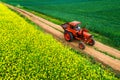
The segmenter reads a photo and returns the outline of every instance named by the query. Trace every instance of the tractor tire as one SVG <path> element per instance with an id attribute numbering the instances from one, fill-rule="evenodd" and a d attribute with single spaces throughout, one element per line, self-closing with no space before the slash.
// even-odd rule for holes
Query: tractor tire
<path id="1" fill-rule="evenodd" d="M 79 44 L 79 48 L 83 50 L 84 48 L 85 50 L 85 46 L 83 42 L 80 42 Z"/>
<path id="2" fill-rule="evenodd" d="M 93 46 L 95 44 L 95 40 L 94 39 L 90 39 L 88 43 L 88 45 Z"/>
<path id="3" fill-rule="evenodd" d="M 72 33 L 67 31 L 66 32 L 65 30 L 64 35 L 65 40 L 70 42 L 73 41 L 74 38 L 73 37 Z"/>

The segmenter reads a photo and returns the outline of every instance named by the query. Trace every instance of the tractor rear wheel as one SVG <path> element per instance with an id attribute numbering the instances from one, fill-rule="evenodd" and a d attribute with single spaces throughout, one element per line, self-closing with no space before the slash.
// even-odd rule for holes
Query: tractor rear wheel
<path id="1" fill-rule="evenodd" d="M 79 44 L 79 48 L 83 50 L 84 48 L 85 50 L 85 46 L 83 42 L 80 42 Z"/>
<path id="2" fill-rule="evenodd" d="M 65 30 L 64 35 L 65 40 L 70 42 L 73 41 L 73 36 L 71 32 L 66 31 Z"/>
<path id="3" fill-rule="evenodd" d="M 90 39 L 88 42 L 88 45 L 93 46 L 95 44 L 95 40 L 94 39 Z"/>

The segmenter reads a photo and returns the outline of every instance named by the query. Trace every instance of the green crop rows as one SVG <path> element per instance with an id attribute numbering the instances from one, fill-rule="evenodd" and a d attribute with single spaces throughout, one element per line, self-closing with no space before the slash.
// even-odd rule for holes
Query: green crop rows
<path id="1" fill-rule="evenodd" d="M 79 55 L 74 52 L 70 51 L 69 49 L 65 47 L 60 43 L 56 41 L 53 37 L 38 30 L 34 28 L 34 27 L 32 24 L 28 23 L 22 18 L 14 12 L 9 9 L 3 5 L 1 3 L 0 5 L 0 80 L 4 79 L 23 80 L 23 79 L 28 80 L 32 79 L 34 80 L 38 79 L 49 80 L 64 80 L 68 79 L 68 80 L 72 79 L 81 80 L 118 80 L 114 75 L 113 73 L 108 70 L 103 69 L 100 65 L 94 64 L 91 63 L 91 62 Z"/>
<path id="2" fill-rule="evenodd" d="M 115 47 L 116 47 L 120 48 L 120 15 L 119 17 L 120 11 L 120 0 L 113 0 L 115 1 L 109 0 L 27 0 L 23 1 L 17 0 L 18 1 L 10 0 L 2 0 L 15 5 L 20 6 L 20 5 L 33 10 L 40 12 L 53 17 L 57 18 L 61 20 L 68 21 L 76 20 L 81 21 L 85 26 L 87 23 L 87 28 L 91 31 L 92 31 L 106 37 L 110 40 L 107 41 L 103 41 L 105 44 L 105 42 Z"/>

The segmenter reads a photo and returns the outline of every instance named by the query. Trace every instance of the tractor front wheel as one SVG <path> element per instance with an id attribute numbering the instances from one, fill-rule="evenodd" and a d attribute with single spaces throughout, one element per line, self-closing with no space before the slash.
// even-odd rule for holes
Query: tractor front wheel
<path id="1" fill-rule="evenodd" d="M 71 42 L 73 40 L 73 36 L 71 32 L 66 31 L 65 30 L 64 35 L 65 40 Z"/>
<path id="2" fill-rule="evenodd" d="M 85 46 L 83 42 L 80 42 L 79 44 L 79 48 L 83 50 L 84 48 L 85 50 Z"/>
<path id="3" fill-rule="evenodd" d="M 90 39 L 88 42 L 88 45 L 93 46 L 95 44 L 95 40 L 94 39 Z"/>

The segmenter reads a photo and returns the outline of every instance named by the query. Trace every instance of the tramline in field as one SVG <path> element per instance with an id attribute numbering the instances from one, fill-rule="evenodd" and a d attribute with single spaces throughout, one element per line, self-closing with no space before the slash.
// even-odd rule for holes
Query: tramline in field
<path id="1" fill-rule="evenodd" d="M 95 42 L 93 38 L 92 34 L 88 33 L 88 30 L 85 28 L 80 29 L 79 25 L 82 23 L 77 21 L 71 21 L 73 22 L 69 22 L 61 25 L 64 30 L 64 37 L 66 41 L 73 41 L 73 39 L 75 39 L 80 40 L 79 47 L 81 49 L 85 49 L 85 47 L 84 43 L 88 44 L 88 45 L 92 46 L 96 43 Z"/>

